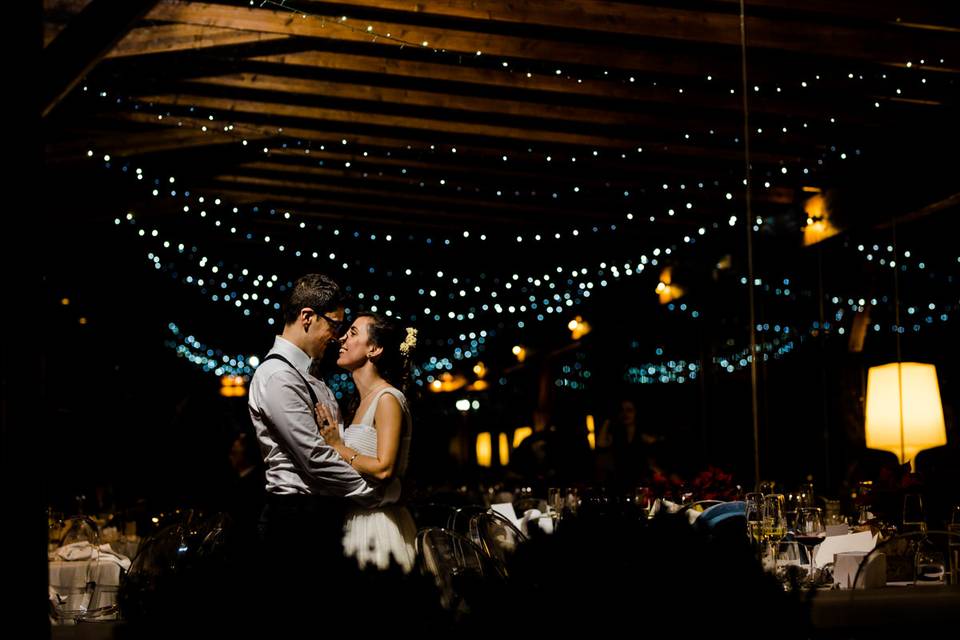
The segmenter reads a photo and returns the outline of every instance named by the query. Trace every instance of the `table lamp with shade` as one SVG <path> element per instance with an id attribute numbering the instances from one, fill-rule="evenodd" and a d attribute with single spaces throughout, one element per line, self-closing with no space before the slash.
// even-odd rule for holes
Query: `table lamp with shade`
<path id="1" fill-rule="evenodd" d="M 913 472 L 915 455 L 922 450 L 943 445 L 947 442 L 943 412 L 935 365 L 912 362 L 896 362 L 870 368 L 868 374 L 865 419 L 866 447 L 888 451 L 897 455 L 901 465 L 909 461 Z"/>

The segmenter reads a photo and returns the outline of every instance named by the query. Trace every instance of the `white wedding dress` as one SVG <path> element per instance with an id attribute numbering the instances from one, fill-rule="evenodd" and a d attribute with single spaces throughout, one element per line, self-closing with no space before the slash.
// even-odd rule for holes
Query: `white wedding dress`
<path id="1" fill-rule="evenodd" d="M 345 521 L 343 543 L 345 556 L 356 558 L 361 569 L 371 565 L 385 571 L 393 561 L 398 564 L 406 574 L 414 568 L 416 527 L 408 510 L 398 503 L 372 509 L 354 508 L 348 513 Z M 389 386 L 376 394 L 361 419 L 343 431 L 344 444 L 364 456 L 377 457 L 377 431 L 375 427 L 375 413 L 379 402 L 385 392 L 393 395 L 400 403 L 404 415 L 394 477 L 399 479 L 405 475 L 408 463 L 412 426 L 412 420 L 405 397 L 401 391 Z"/>

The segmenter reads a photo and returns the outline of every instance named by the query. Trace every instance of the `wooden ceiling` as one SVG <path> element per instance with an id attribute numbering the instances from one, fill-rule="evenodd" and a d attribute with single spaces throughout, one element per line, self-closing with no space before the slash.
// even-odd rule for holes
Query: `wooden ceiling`
<path id="1" fill-rule="evenodd" d="M 549 268 L 590 265 L 593 274 L 601 260 L 633 261 L 655 247 L 680 247 L 706 229 L 726 234 L 715 250 L 671 254 L 683 269 L 698 264 L 705 280 L 723 253 L 742 253 L 746 218 L 743 53 L 746 61 L 753 213 L 773 242 L 759 248 L 761 261 L 796 261 L 781 248 L 799 246 L 804 201 L 812 188 L 840 187 L 870 168 L 886 167 L 885 176 L 925 166 L 956 136 L 960 73 L 960 17 L 933 0 L 748 0 L 742 50 L 739 5 L 735 0 L 607 1 L 366 0 L 319 2 L 45 0 L 45 139 L 47 167 L 73 179 L 100 172 L 109 154 L 114 189 L 130 200 L 121 206 L 199 245 L 227 270 L 245 266 L 291 277 L 314 268 L 264 248 L 263 239 L 339 256 L 329 268 L 360 289 L 397 294 L 398 304 L 416 313 L 432 302 L 427 290 L 436 286 L 444 310 L 466 315 L 477 328 L 504 325 L 485 305 L 498 286 L 504 306 L 544 297 L 540 281 L 508 293 L 512 273 L 535 277 Z M 873 179 L 874 203 L 888 217 L 933 204 L 933 211 L 956 206 L 957 174 L 944 163 L 930 188 L 902 178 L 913 199 L 905 210 L 889 193 L 889 177 Z M 237 207 L 237 233 L 181 213 L 201 195 L 223 199 L 225 207 Z M 177 198 L 151 196 L 155 177 L 176 176 Z M 180 281 L 204 264 L 193 256 L 165 267 Z M 436 332 L 438 340 L 464 330 L 459 323 Z M 389 278 L 409 268 L 415 276 L 408 283 Z M 728 318 L 741 316 L 745 307 L 737 297 Z M 459 282 L 441 282 L 437 271 L 460 275 Z M 739 283 L 745 264 L 734 258 Z M 138 184 L 135 168 L 151 178 Z M 386 234 L 407 242 L 383 243 Z"/>
<path id="2" fill-rule="evenodd" d="M 48 161 L 54 165 L 84 158 L 88 149 L 176 167 L 196 190 L 215 191 L 237 202 L 293 207 L 305 214 L 369 223 L 478 226 L 505 222 L 544 230 L 576 220 L 623 221 L 626 212 L 696 225 L 731 213 L 725 194 L 736 189 L 744 176 L 739 5 L 731 0 L 667 3 L 594 1 L 360 0 L 349 2 L 105 2 L 98 0 L 46 0 Z M 800 185 L 818 182 L 832 145 L 856 153 L 904 122 L 955 113 L 960 59 L 960 22 L 937 2 L 754 0 L 747 3 L 746 33 L 749 104 L 756 205 L 776 208 L 795 202 Z M 697 192 L 695 214 L 687 213 L 678 185 Z M 104 90 L 111 99 L 89 98 Z"/>

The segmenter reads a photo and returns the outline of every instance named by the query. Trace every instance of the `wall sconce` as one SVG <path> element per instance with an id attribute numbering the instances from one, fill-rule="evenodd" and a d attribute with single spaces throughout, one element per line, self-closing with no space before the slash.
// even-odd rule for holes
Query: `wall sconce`
<path id="1" fill-rule="evenodd" d="M 592 331 L 590 324 L 583 320 L 581 316 L 575 316 L 577 317 L 568 323 L 568 328 L 571 332 L 572 340 L 578 340 Z"/>
<path id="2" fill-rule="evenodd" d="M 532 427 L 526 426 L 517 428 L 514 432 L 513 443 L 513 448 L 515 449 L 528 437 L 532 435 L 533 431 Z"/>
<path id="3" fill-rule="evenodd" d="M 242 376 L 232 376 L 226 375 L 221 377 L 221 382 L 220 395 L 227 397 L 244 397 L 246 394 L 246 379 Z"/>
<path id="4" fill-rule="evenodd" d="M 479 466 L 486 467 L 490 467 L 492 462 L 492 446 L 491 433 L 485 432 L 478 434 L 476 442 L 476 453 Z"/>
<path id="5" fill-rule="evenodd" d="M 672 283 L 672 267 L 667 267 L 662 270 L 656 290 L 659 297 L 660 304 L 667 304 L 681 297 L 685 294 L 685 290 L 681 287 Z"/>
<path id="6" fill-rule="evenodd" d="M 474 365 L 473 370 L 474 374 L 480 379 L 484 378 L 487 372 L 485 365 L 480 361 L 479 361 Z"/>
<path id="7" fill-rule="evenodd" d="M 503 433 L 499 433 L 499 460 L 501 466 L 506 466 L 509 464 L 510 448 L 510 443 L 507 434 Z"/>
<path id="8" fill-rule="evenodd" d="M 837 234 L 840 230 L 833 225 L 830 220 L 830 212 L 827 206 L 827 202 L 822 194 L 817 194 L 807 200 L 804 206 L 804 210 L 807 216 L 805 225 L 803 229 L 803 246 L 809 246 L 827 239 Z"/>
<path id="9" fill-rule="evenodd" d="M 467 385 L 467 380 L 464 376 L 460 375 L 455 376 L 449 372 L 445 372 L 436 379 L 430 383 L 429 387 L 431 391 L 436 393 L 443 392 L 448 392 L 455 391 L 462 388 Z"/>

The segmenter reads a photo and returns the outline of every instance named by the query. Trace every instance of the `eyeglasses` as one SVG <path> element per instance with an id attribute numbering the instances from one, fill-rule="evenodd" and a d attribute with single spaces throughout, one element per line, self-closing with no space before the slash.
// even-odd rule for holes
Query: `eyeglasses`
<path id="1" fill-rule="evenodd" d="M 330 317 L 316 309 L 312 308 L 315 313 L 320 317 L 327 321 L 334 333 L 338 335 L 340 334 L 346 322 L 345 320 L 337 320 Z"/>

